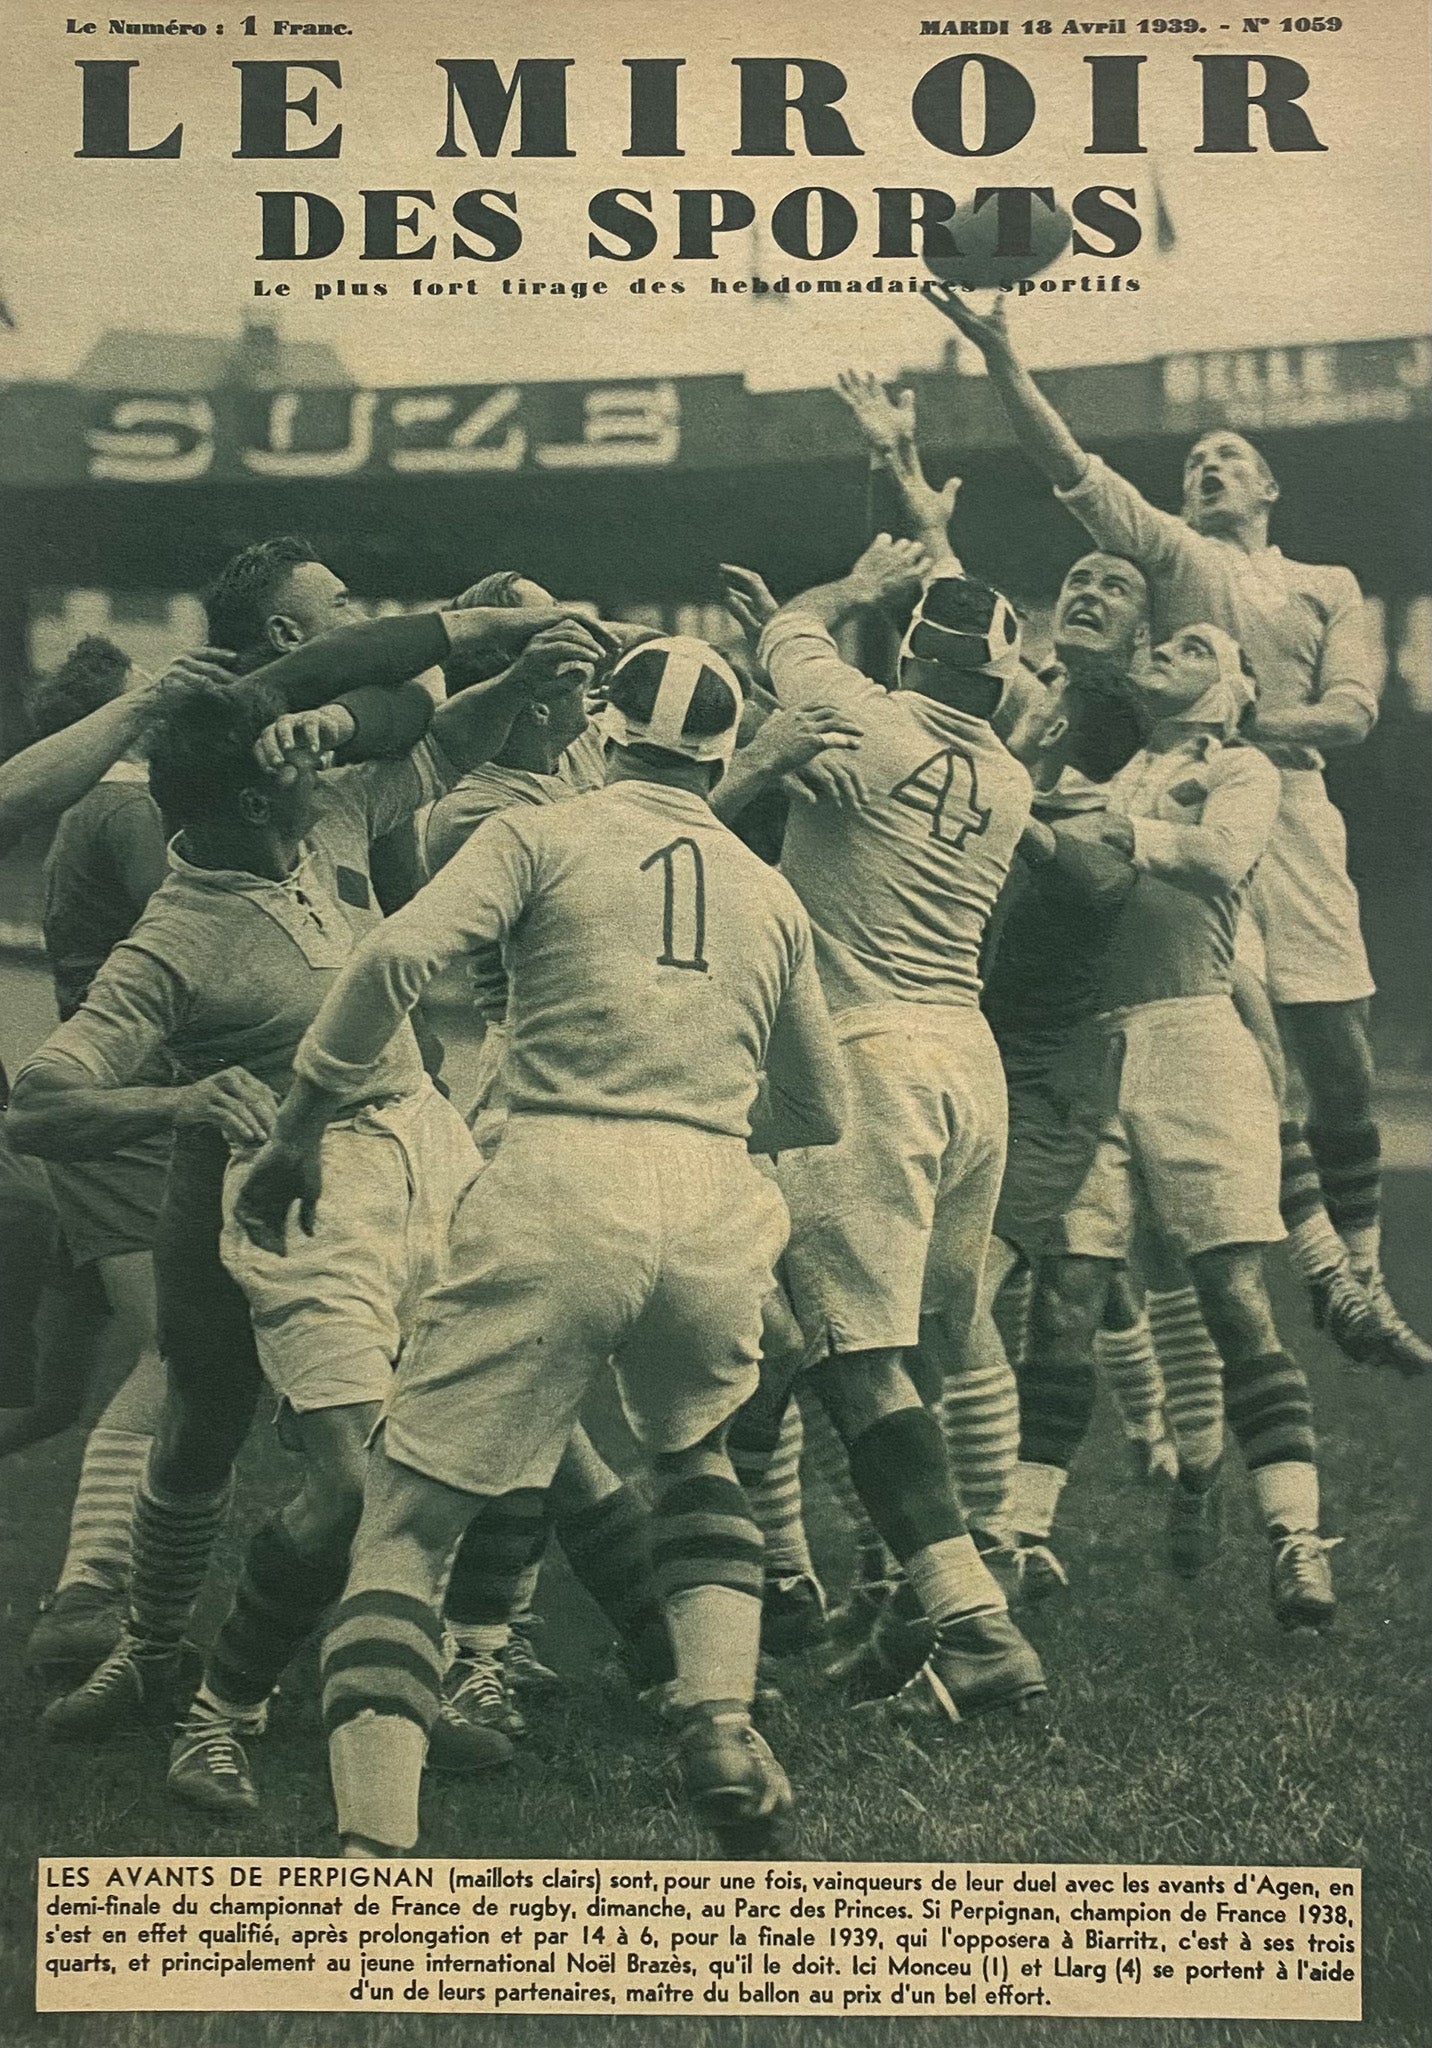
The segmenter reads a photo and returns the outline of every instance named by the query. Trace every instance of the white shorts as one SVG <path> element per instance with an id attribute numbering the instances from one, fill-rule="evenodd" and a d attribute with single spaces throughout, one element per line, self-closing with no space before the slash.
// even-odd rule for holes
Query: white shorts
<path id="1" fill-rule="evenodd" d="M 1140 1206 L 1178 1254 L 1185 1258 L 1229 1244 L 1279 1242 L 1285 1235 L 1279 1212 L 1280 1156 L 1278 1107 L 1263 1056 L 1228 997 L 1212 995 L 1150 1003 L 1107 1016 L 1103 1083 L 1104 1114 L 1092 1162 L 1055 1235 L 1052 1251 L 1120 1261 L 1129 1255 Z"/>
<path id="2" fill-rule="evenodd" d="M 322 1144 L 323 1186 L 311 1239 L 289 1218 L 286 1255 L 278 1257 L 253 1244 L 234 1219 L 234 1204 L 252 1155 L 235 1157 L 225 1175 L 222 1258 L 249 1303 L 260 1362 L 272 1387 L 299 1412 L 386 1400 L 399 1348 L 424 1294 L 443 1272 L 455 1208 L 482 1164 L 462 1118 L 429 1082 L 411 1097 L 367 1108 L 326 1130 Z"/>
<path id="3" fill-rule="evenodd" d="M 624 1411 L 638 1441 L 654 1455 L 688 1449 L 725 1423 L 757 1385 L 763 1311 L 789 1224 L 775 1183 L 756 1170 L 743 1142 L 674 1123 L 522 1112 L 509 1116 L 500 1147 L 471 1185 L 455 1218 L 447 1275 L 427 1298 L 393 1384 L 385 1418 L 385 1448 L 392 1459 L 456 1488 L 483 1495 L 549 1485 L 590 1385 L 612 1359 Z"/>
<path id="4" fill-rule="evenodd" d="M 993 1036 L 981 1012 L 973 1007 L 892 1004 L 861 1006 L 835 1018 L 850 1098 L 845 1134 L 835 1146 L 783 1153 L 776 1172 L 791 1215 L 791 1241 L 783 1268 L 795 1313 L 815 1352 L 907 1348 L 918 1342 L 920 1316 L 972 1301 L 987 1254 L 1005 1160 L 1007 1121 L 1005 1077 Z"/>
<path id="5" fill-rule="evenodd" d="M 1255 873 L 1251 899 L 1266 951 L 1268 993 L 1274 1004 L 1344 1003 L 1365 999 L 1375 991 L 1360 927 L 1358 897 L 1346 867 L 1346 828 L 1341 814 L 1328 795 L 1321 771 L 1312 769 L 1282 769 L 1282 799 L 1273 835 Z"/>

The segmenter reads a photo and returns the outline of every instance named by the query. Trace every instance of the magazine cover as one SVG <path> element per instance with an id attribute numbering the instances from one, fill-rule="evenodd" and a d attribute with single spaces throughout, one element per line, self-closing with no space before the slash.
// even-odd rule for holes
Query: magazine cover
<path id="1" fill-rule="evenodd" d="M 890 2044 L 913 2027 L 977 2043 L 1428 2044 L 1428 1433 L 1432 639 L 1427 8 L 1410 0 L 1323 14 L 1011 15 L 730 0 L 699 10 L 547 0 L 505 15 L 444 1 L 136 16 L 7 0 L 0 320 L 0 1633 L 5 2043 L 405 2044 L 451 2026 L 477 2041 Z"/>

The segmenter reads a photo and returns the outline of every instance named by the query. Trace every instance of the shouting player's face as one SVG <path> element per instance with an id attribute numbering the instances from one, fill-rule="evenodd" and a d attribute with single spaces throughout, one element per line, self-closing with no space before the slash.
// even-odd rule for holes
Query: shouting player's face
<path id="1" fill-rule="evenodd" d="M 1183 517 L 1194 530 L 1213 535 L 1236 532 L 1267 512 L 1278 497 L 1278 487 L 1266 462 L 1241 434 L 1223 431 L 1203 436 L 1190 451 L 1184 467 Z"/>
<path id="2" fill-rule="evenodd" d="M 1094 551 L 1076 562 L 1065 577 L 1056 607 L 1053 631 L 1054 646 L 1061 659 L 1072 655 L 1097 656 L 1130 667 L 1147 624 L 1149 592 L 1142 572 L 1126 558 Z"/>

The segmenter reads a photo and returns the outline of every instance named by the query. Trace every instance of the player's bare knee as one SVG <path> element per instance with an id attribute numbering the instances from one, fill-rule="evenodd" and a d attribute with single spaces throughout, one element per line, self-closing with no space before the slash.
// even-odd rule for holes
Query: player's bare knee
<path id="1" fill-rule="evenodd" d="M 1100 1325 L 1114 1264 L 1110 1261 L 1071 1257 L 1042 1261 L 1037 1269 L 1030 1313 L 1030 1344 L 1061 1355 L 1089 1348 Z"/>
<path id="2" fill-rule="evenodd" d="M 1187 1263 L 1206 1323 L 1217 1347 L 1225 1356 L 1257 1354 L 1279 1349 L 1279 1340 L 1263 1271 L 1261 1248 L 1255 1245 L 1223 1246 L 1191 1257 Z"/>
<path id="3" fill-rule="evenodd" d="M 815 1385 L 836 1429 L 846 1442 L 852 1441 L 885 1415 L 919 1404 L 919 1396 L 904 1367 L 902 1352 L 894 1349 L 875 1349 L 845 1353 L 835 1352 L 815 1371 Z"/>

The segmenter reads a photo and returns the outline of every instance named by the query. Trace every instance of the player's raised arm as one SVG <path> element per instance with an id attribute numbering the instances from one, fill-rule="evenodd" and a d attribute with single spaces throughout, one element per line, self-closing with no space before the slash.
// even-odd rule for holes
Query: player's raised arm
<path id="1" fill-rule="evenodd" d="M 1090 459 L 1058 412 L 1043 395 L 1017 355 L 1008 333 L 1003 297 L 997 297 L 990 311 L 981 315 L 958 289 L 947 284 L 928 283 L 925 295 L 982 354 L 992 383 L 999 395 L 1019 446 L 1058 490 L 1072 489 L 1083 477 Z"/>
<path id="2" fill-rule="evenodd" d="M 925 549 L 934 574 L 963 574 L 949 538 L 949 526 L 962 479 L 953 477 L 938 491 L 926 479 L 918 451 L 914 392 L 906 389 L 889 398 L 880 380 L 872 372 L 848 369 L 838 374 L 835 388 L 849 408 L 872 456 L 893 477 L 914 536 Z"/>
<path id="3" fill-rule="evenodd" d="M 760 658 L 782 705 L 826 704 L 854 712 L 880 688 L 841 658 L 831 637 L 835 628 L 860 610 L 912 599 L 930 570 L 929 556 L 917 541 L 898 541 L 883 533 L 871 542 L 844 578 L 812 589 L 779 608 L 763 628 Z"/>
<path id="4" fill-rule="evenodd" d="M 764 1089 L 754 1114 L 750 1150 L 771 1155 L 785 1150 L 832 1145 L 843 1135 L 848 1096 L 839 1050 L 814 962 L 808 931 L 791 980 L 776 1016 L 767 1049 Z"/>
<path id="5" fill-rule="evenodd" d="M 492 680 L 471 684 L 446 700 L 434 714 L 430 730 L 454 766 L 464 772 L 490 759 L 505 743 L 515 717 L 530 703 L 563 697 L 573 690 L 586 688 L 609 650 L 590 628 L 574 617 L 563 617 L 534 633 L 523 645 L 510 666 Z"/>

